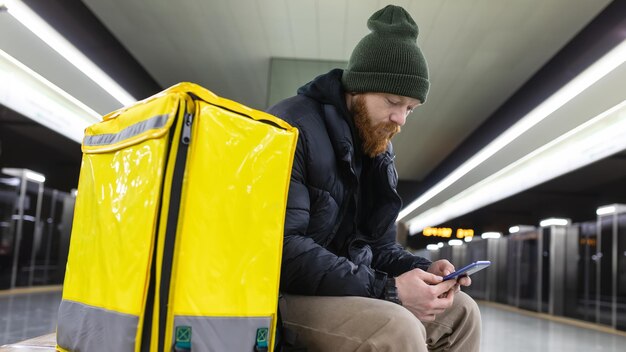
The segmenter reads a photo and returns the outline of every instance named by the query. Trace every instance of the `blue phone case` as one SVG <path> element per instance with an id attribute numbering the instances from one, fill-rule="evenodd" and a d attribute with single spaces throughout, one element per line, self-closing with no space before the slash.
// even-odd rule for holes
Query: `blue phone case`
<path id="1" fill-rule="evenodd" d="M 470 264 L 450 274 L 443 277 L 444 281 L 456 278 L 462 276 L 467 276 L 485 268 L 491 265 L 491 261 L 477 261 Z"/>

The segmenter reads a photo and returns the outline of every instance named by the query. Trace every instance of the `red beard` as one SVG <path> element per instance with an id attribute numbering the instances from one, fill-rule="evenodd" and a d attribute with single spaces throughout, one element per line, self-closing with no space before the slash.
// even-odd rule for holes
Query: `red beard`
<path id="1" fill-rule="evenodd" d="M 354 122 L 362 141 L 363 152 L 370 157 L 374 157 L 386 151 L 389 142 L 393 136 L 400 132 L 401 129 L 399 125 L 391 121 L 383 122 L 373 125 L 370 120 L 369 115 L 364 99 L 360 96 L 355 96 L 352 107 Z"/>

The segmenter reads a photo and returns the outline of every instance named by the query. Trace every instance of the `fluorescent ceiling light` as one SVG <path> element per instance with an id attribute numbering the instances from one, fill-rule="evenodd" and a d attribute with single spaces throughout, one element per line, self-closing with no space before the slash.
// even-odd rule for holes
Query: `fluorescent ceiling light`
<path id="1" fill-rule="evenodd" d="M 624 41 L 586 69 L 526 115 L 451 173 L 399 212 L 398 221 L 402 220 L 412 212 L 443 191 L 520 136 L 558 109 L 626 61 L 626 41 Z"/>
<path id="2" fill-rule="evenodd" d="M 626 212 L 626 205 L 622 204 L 611 204 L 613 205 L 609 205 L 600 207 L 596 210 L 596 214 L 599 216 L 612 214 Z"/>
<path id="3" fill-rule="evenodd" d="M 440 249 L 441 248 L 444 246 L 444 243 L 442 242 L 438 242 L 437 245 Z"/>
<path id="4" fill-rule="evenodd" d="M 2 168 L 2 173 L 12 176 L 17 177 L 23 177 L 31 181 L 39 183 L 44 183 L 46 179 L 44 175 L 27 169 L 11 168 Z"/>
<path id="5" fill-rule="evenodd" d="M 412 219 L 407 223 L 410 233 L 417 233 L 427 226 L 442 223 L 503 199 L 569 172 L 590 164 L 626 149 L 626 99 L 620 103 L 596 116 L 532 152 L 456 195 L 439 205 L 434 206 Z"/>
<path id="6" fill-rule="evenodd" d="M 616 207 L 614 206 L 607 206 L 596 209 L 596 213 L 598 215 L 603 215 L 612 214 L 616 212 Z"/>
<path id="7" fill-rule="evenodd" d="M 48 45 L 62 56 L 117 100 L 124 106 L 134 103 L 137 100 L 132 96 L 81 52 L 21 1 L 17 0 L 5 0 L 4 4 L 10 14 Z"/>
<path id="8" fill-rule="evenodd" d="M 448 244 L 451 246 L 459 246 L 463 244 L 463 241 L 461 240 L 456 239 L 448 241 Z"/>
<path id="9" fill-rule="evenodd" d="M 434 251 L 439 249 L 439 246 L 436 244 L 430 244 L 426 246 L 426 249 L 430 251 Z"/>
<path id="10" fill-rule="evenodd" d="M 76 142 L 81 143 L 84 135 L 85 128 L 102 120 L 99 114 L 69 94 L 47 80 L 0 49 L 0 99 L 0 103 L 21 114 Z"/>
<path id="11" fill-rule="evenodd" d="M 25 173 L 25 177 L 29 180 L 40 183 L 44 183 L 46 179 L 47 178 L 43 175 L 39 173 L 34 172 L 29 170 L 26 170 Z"/>
<path id="12" fill-rule="evenodd" d="M 473 239 L 473 237 L 464 237 L 464 241 L 467 242 L 471 242 Z"/>
<path id="13" fill-rule="evenodd" d="M 534 226 L 526 225 L 516 225 L 509 228 L 509 233 L 514 233 L 530 231 L 535 230 L 535 228 Z"/>
<path id="14" fill-rule="evenodd" d="M 481 238 L 485 239 L 489 239 L 491 238 L 496 239 L 501 237 L 501 233 L 499 232 L 486 232 L 482 234 L 481 233 Z"/>
<path id="15" fill-rule="evenodd" d="M 569 219 L 561 218 L 549 218 L 540 221 L 540 226 L 542 227 L 555 226 L 565 226 L 569 225 L 570 221 Z"/>

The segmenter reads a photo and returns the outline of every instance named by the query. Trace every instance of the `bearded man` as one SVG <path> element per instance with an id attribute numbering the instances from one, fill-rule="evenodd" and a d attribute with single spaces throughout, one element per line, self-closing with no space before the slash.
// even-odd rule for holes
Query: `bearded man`
<path id="1" fill-rule="evenodd" d="M 353 51 L 346 70 L 336 69 L 318 77 L 298 90 L 298 94 L 271 107 L 268 112 L 289 122 L 300 131 L 293 167 L 287 206 L 282 263 L 280 308 L 285 327 L 295 331 L 299 343 L 305 345 L 309 351 L 400 351 L 404 352 L 434 350 L 457 351 L 479 351 L 480 337 L 480 314 L 474 301 L 458 289 L 460 285 L 470 285 L 470 278 L 443 281 L 441 277 L 455 270 L 446 259 L 432 263 L 405 250 L 397 243 L 395 221 L 401 207 L 401 199 L 396 191 L 397 179 L 391 140 L 414 109 L 425 102 L 429 86 L 427 63 L 417 43 L 418 28 L 408 12 L 400 7 L 390 5 L 373 14 L 367 22 L 371 32 L 360 41 Z"/>

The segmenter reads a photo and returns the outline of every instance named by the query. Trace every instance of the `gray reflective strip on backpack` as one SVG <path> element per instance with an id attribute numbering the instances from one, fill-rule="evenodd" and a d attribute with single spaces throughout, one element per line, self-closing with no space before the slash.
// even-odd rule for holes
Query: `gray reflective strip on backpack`
<path id="1" fill-rule="evenodd" d="M 262 328 L 267 328 L 271 330 L 272 317 L 208 317 L 186 316 L 174 316 L 174 332 L 177 326 L 191 326 L 191 351 L 231 351 L 235 352 L 242 351 L 253 351 L 256 344 L 257 333 L 257 329 Z M 171 347 L 175 342 L 175 336 L 172 336 Z"/>
<path id="2" fill-rule="evenodd" d="M 95 307 L 80 303 L 66 300 L 62 300 L 59 309 L 57 331 L 57 344 L 64 349 L 70 351 L 108 352 L 113 351 L 133 351 L 135 347 L 135 340 L 138 327 L 139 317 Z"/>
<path id="3" fill-rule="evenodd" d="M 89 136 L 85 136 L 83 143 L 86 146 L 98 146 L 114 144 L 140 134 L 148 130 L 160 128 L 166 125 L 169 115 L 168 113 L 163 115 L 158 115 L 143 121 L 131 125 L 116 133 L 110 134 L 105 134 Z"/>

